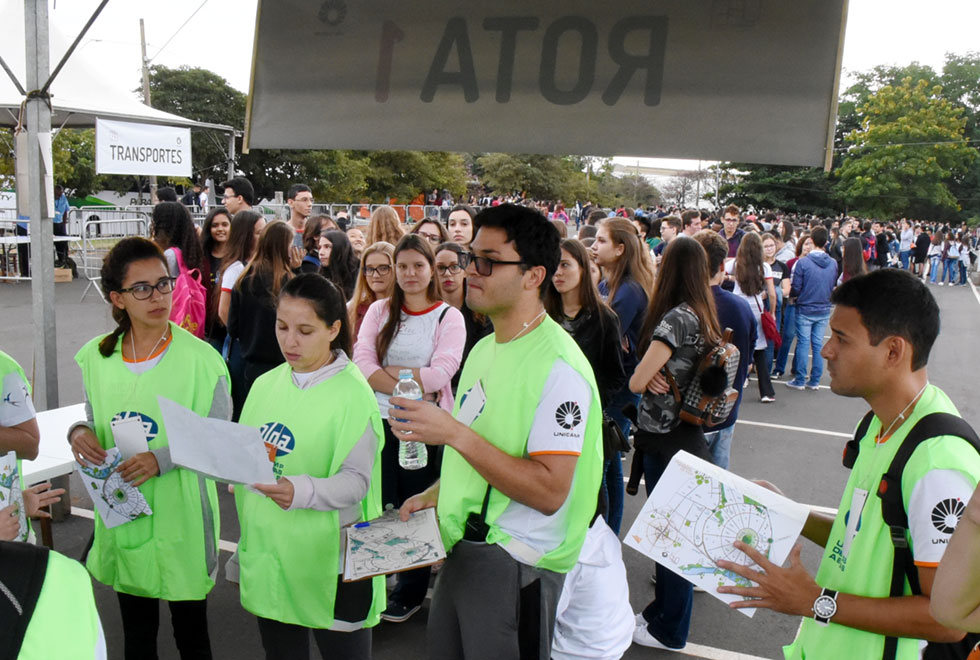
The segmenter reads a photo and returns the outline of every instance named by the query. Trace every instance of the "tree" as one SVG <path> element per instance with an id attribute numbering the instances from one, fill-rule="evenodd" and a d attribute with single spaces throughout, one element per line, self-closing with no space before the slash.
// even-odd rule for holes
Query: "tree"
<path id="1" fill-rule="evenodd" d="M 757 210 L 776 209 L 789 212 L 822 215 L 837 215 L 837 206 L 829 177 L 822 169 L 786 166 L 764 166 L 729 163 L 727 170 L 739 172 L 738 176 L 719 186 L 719 197 L 727 203 L 733 203 L 743 208 L 751 207 Z"/>
<path id="2" fill-rule="evenodd" d="M 915 82 L 907 76 L 898 86 L 885 85 L 856 109 L 863 116 L 861 127 L 846 136 L 847 143 L 851 145 L 841 166 L 835 173 L 839 179 L 838 192 L 860 213 L 886 218 L 909 214 L 924 217 L 955 213 L 960 207 L 945 183 L 954 175 L 964 173 L 976 157 L 976 151 L 963 141 L 965 123 L 962 110 L 941 96 L 942 88 L 922 78 Z"/>
<path id="3" fill-rule="evenodd" d="M 685 207 L 689 205 L 689 201 L 693 206 L 697 181 L 697 172 L 685 172 L 671 177 L 663 187 L 663 197 L 665 202 L 681 207 Z"/>

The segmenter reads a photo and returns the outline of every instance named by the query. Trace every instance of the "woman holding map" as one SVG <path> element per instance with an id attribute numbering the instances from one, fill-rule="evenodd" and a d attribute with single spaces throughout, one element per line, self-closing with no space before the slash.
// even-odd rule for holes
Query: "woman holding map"
<path id="1" fill-rule="evenodd" d="M 88 418 L 73 425 L 68 434 L 74 455 L 86 476 L 101 477 L 110 488 L 90 492 L 101 515 L 95 517 L 94 541 L 86 563 L 94 578 L 116 590 L 122 616 L 126 658 L 156 657 L 160 598 L 168 602 L 180 658 L 211 658 L 205 599 L 213 586 L 217 562 L 218 512 L 215 484 L 172 464 L 157 396 L 167 397 L 201 415 L 229 419 L 231 410 L 227 371 L 220 355 L 207 344 L 168 320 L 174 283 L 161 250 L 146 238 L 130 237 L 119 241 L 106 257 L 101 270 L 101 286 L 118 327 L 112 333 L 92 339 L 74 356 L 82 371 Z"/>
<path id="2" fill-rule="evenodd" d="M 341 581 L 343 527 L 381 516 L 380 454 L 384 436 L 374 392 L 351 359 L 352 338 L 344 296 L 335 285 L 316 273 L 305 273 L 291 279 L 281 290 L 276 311 L 276 338 L 286 362 L 259 377 L 251 388 L 242 413 L 240 423 L 261 428 L 278 481 L 275 485 L 255 485 L 257 492 L 237 487 L 235 494 L 241 529 L 239 546 L 241 603 L 245 609 L 256 615 L 267 658 L 309 658 L 310 630 L 323 656 L 367 660 L 371 657 L 371 627 L 377 624 L 385 604 L 385 577 L 346 583 Z"/>
<path id="3" fill-rule="evenodd" d="M 717 343 L 721 337 L 713 296 L 709 284 L 709 264 L 704 248 L 696 240 L 676 240 L 669 243 L 663 254 L 663 259 L 639 337 L 639 349 L 642 357 L 629 382 L 630 391 L 642 395 L 637 415 L 638 429 L 634 436 L 637 451 L 642 452 L 644 478 L 648 497 L 676 451 L 683 450 L 710 461 L 702 428 L 679 420 L 679 406 L 661 370 L 669 371 L 682 393 L 694 377 L 697 365 L 707 346 Z M 679 651 L 686 645 L 693 600 L 693 586 L 687 581 L 657 563 L 655 598 L 638 616 L 633 641 L 639 645 Z"/>

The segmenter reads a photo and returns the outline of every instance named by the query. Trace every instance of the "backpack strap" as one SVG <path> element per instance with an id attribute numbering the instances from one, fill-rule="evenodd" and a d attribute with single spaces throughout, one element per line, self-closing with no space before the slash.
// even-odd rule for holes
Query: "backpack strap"
<path id="1" fill-rule="evenodd" d="M 852 469 L 859 453 L 860 447 L 860 442 L 866 434 L 875 415 L 872 409 L 864 417 L 859 424 L 852 439 L 846 443 L 842 459 L 842 462 L 845 468 Z"/>
<path id="2" fill-rule="evenodd" d="M 173 251 L 178 265 L 179 273 L 184 273 L 187 269 L 182 256 L 182 251 L 176 247 L 169 248 Z"/>
<path id="3" fill-rule="evenodd" d="M 48 549 L 21 542 L 0 542 L 0 647 L 11 652 L 10 657 L 17 657 L 33 613 L 45 579 L 48 557 Z"/>
<path id="4" fill-rule="evenodd" d="M 956 436 L 968 441 L 980 454 L 980 439 L 970 425 L 960 417 L 947 413 L 932 413 L 919 420 L 906 436 L 886 472 L 881 478 L 877 494 L 881 501 L 882 517 L 889 530 L 894 549 L 894 557 L 889 597 L 900 597 L 904 595 L 904 584 L 907 579 L 913 595 L 921 594 L 921 588 L 906 534 L 908 527 L 908 518 L 902 495 L 902 476 L 908 461 L 918 446 L 929 439 L 941 436 Z M 898 638 L 886 636 L 882 660 L 892 660 L 896 659 Z"/>

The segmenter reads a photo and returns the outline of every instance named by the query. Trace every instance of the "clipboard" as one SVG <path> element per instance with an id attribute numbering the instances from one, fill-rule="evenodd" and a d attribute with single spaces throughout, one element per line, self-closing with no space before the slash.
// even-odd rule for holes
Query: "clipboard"
<path id="1" fill-rule="evenodd" d="M 396 516 L 385 516 L 371 521 L 356 523 L 345 528 L 343 582 L 352 582 L 433 565 L 445 559 L 446 555 L 434 507 L 413 513 L 408 521 L 403 522 Z"/>

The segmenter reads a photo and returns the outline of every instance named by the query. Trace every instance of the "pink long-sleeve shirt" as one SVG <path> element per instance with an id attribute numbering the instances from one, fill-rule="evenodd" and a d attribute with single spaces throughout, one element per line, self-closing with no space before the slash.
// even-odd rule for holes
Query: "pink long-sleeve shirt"
<path id="1" fill-rule="evenodd" d="M 410 312 L 403 308 L 399 327 L 385 356 L 378 356 L 376 348 L 377 337 L 388 318 L 389 310 L 389 298 L 371 303 L 362 322 L 354 348 L 354 361 L 366 378 L 386 366 L 394 365 L 419 369 L 422 389 L 426 392 L 439 392 L 439 406 L 451 412 L 453 406 L 453 397 L 450 380 L 459 368 L 466 339 L 465 321 L 460 311 L 445 303 L 438 303 L 421 312 Z M 382 417 L 387 419 L 390 394 L 376 392 Z"/>

